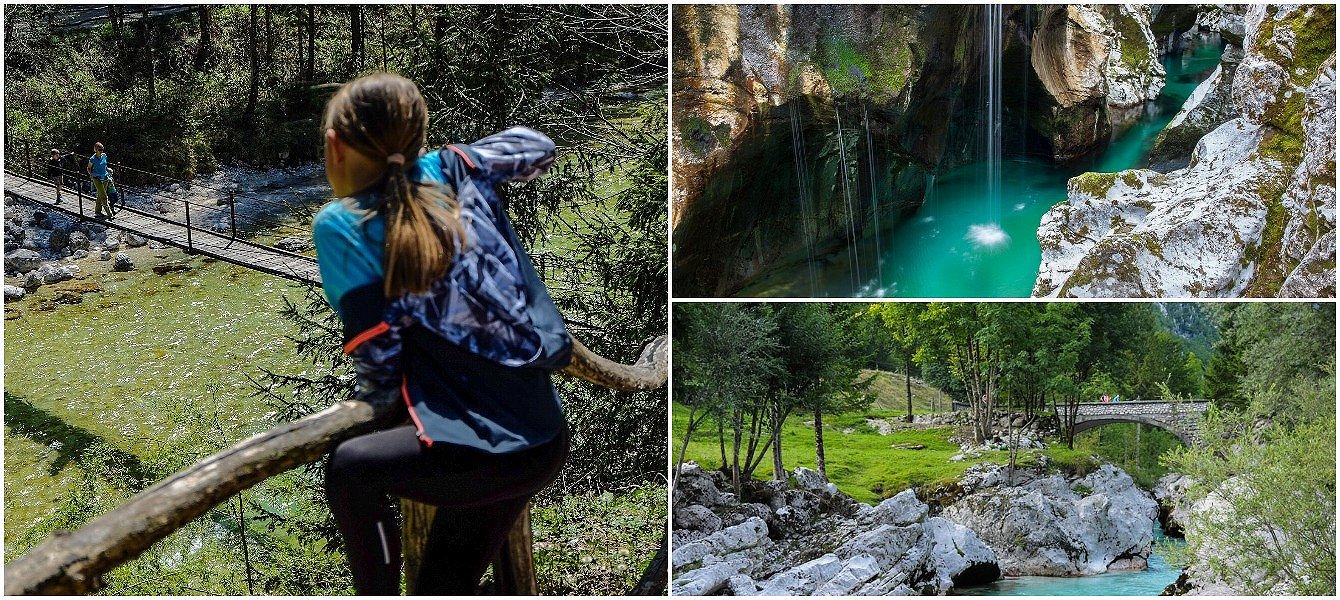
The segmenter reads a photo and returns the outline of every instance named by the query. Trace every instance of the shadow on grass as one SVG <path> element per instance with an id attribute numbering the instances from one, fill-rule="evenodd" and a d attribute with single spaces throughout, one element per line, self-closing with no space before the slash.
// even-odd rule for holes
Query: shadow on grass
<path id="1" fill-rule="evenodd" d="M 35 406 L 21 397 L 6 390 L 4 394 L 4 424 L 14 434 L 23 436 L 57 451 L 57 455 L 48 471 L 54 476 L 72 462 L 79 466 L 87 473 L 124 478 L 123 483 L 132 490 L 138 491 L 153 480 L 138 457 L 119 449 L 102 437 L 86 429 L 68 423 L 59 416 Z"/>

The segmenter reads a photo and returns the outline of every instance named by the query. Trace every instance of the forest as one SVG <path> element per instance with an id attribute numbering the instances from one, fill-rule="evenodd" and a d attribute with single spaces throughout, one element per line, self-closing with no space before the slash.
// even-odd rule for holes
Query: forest
<path id="1" fill-rule="evenodd" d="M 662 6 L 397 5 L 6 6 L 6 158 L 15 164 L 27 149 L 60 148 L 84 153 L 101 140 L 114 161 L 138 167 L 118 172 L 118 184 L 151 187 L 219 172 L 303 169 L 322 159 L 318 124 L 325 101 L 343 82 L 370 71 L 395 71 L 417 82 L 430 105 L 429 146 L 468 142 L 518 123 L 542 130 L 558 143 L 561 158 L 544 178 L 506 191 L 513 221 L 575 337 L 603 356 L 628 363 L 666 327 L 666 8 Z M 7 561 L 58 529 L 71 530 L 153 482 L 238 437 L 318 410 L 352 393 L 351 367 L 342 360 L 335 318 L 318 289 L 285 288 L 260 276 L 195 258 L 184 283 L 166 278 L 127 279 L 99 290 L 106 300 L 56 308 L 22 305 L 23 318 L 6 325 L 6 447 L 38 441 L 31 460 L 44 462 L 55 448 L 61 458 L 48 467 L 6 461 Z M 555 378 L 575 437 L 567 468 L 534 505 L 539 580 L 543 593 L 623 593 L 630 589 L 663 541 L 666 393 L 616 393 L 569 379 Z M 322 493 L 319 465 L 274 478 L 223 506 L 107 577 L 107 591 L 120 594 L 211 593 L 319 594 L 348 591 L 348 573 Z M 160 380 L 141 363 L 140 378 L 112 389 L 65 369 L 94 355 L 120 356 L 121 339 L 145 340 L 156 358 L 193 364 L 186 380 Z M 217 306 L 206 316 L 163 312 L 162 301 Z M 59 400 L 73 389 L 86 390 L 92 412 L 69 411 Z M 306 225 L 319 204 L 294 207 L 283 221 Z M 236 352 L 217 352 L 219 330 L 240 334 Z M 57 334 L 69 323 L 88 333 L 76 343 Z M 158 436 L 151 421 L 168 418 L 170 435 Z M 140 318 L 114 322 L 123 305 Z M 181 295 L 192 288 L 206 293 L 187 301 Z M 180 340 L 172 331 L 197 332 Z M 49 387 L 56 368 L 61 385 Z"/>
<path id="2" fill-rule="evenodd" d="M 705 469 L 719 469 L 736 491 L 751 479 L 790 481 L 793 466 L 812 467 L 854 498 L 879 501 L 912 487 L 922 499 L 952 489 L 967 467 L 964 456 L 996 465 L 1023 460 L 1000 443 L 1006 432 L 994 427 L 1003 413 L 1044 422 L 1045 456 L 1053 467 L 1081 475 L 1106 462 L 1122 467 L 1146 490 L 1170 472 L 1182 473 L 1195 481 L 1190 498 L 1225 497 L 1231 508 L 1188 540 L 1187 556 L 1212 556 L 1210 569 L 1242 590 L 1334 590 L 1333 516 L 1335 503 L 1335 305 L 1330 303 L 1176 304 L 1172 303 L 931 303 L 696 303 L 675 305 L 674 461 L 695 460 Z M 1201 443 L 1186 446 L 1167 431 L 1137 424 L 1110 424 L 1077 436 L 1057 407 L 1098 402 L 1106 395 L 1118 401 L 1209 399 L 1210 407 L 1202 422 Z M 960 420 L 931 421 L 926 385 L 952 398 Z M 1263 527 L 1277 532 L 1284 543 L 1272 543 L 1246 531 Z M 1264 572 L 1272 576 L 1254 584 L 1246 574 Z M 1237 549 L 1237 553 L 1209 552 L 1218 544 Z M 898 386 L 873 385 L 892 375 Z M 1229 480 L 1235 495 L 1221 491 Z"/>

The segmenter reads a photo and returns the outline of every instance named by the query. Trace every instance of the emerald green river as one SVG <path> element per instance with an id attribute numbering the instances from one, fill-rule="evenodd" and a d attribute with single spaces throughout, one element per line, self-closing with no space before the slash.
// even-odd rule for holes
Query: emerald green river
<path id="1" fill-rule="evenodd" d="M 998 225 L 991 202 L 984 199 L 987 162 L 972 163 L 949 172 L 930 183 L 925 202 L 915 214 L 878 236 L 869 235 L 859 245 L 859 256 L 880 256 L 883 278 L 869 280 L 853 291 L 849 269 L 845 262 L 834 263 L 819 274 L 819 295 L 838 297 L 848 296 L 937 298 L 954 297 L 1030 297 L 1042 255 L 1036 233 L 1043 213 L 1066 198 L 1066 181 L 1085 171 L 1112 172 L 1144 166 L 1156 136 L 1166 127 L 1195 88 L 1217 66 L 1222 51 L 1217 43 L 1206 43 L 1181 56 L 1162 58 L 1168 80 L 1157 101 L 1147 104 L 1144 114 L 1114 137 L 1108 147 L 1087 164 L 1076 167 L 1062 167 L 1039 160 L 1006 157 L 1002 163 Z"/>
<path id="2" fill-rule="evenodd" d="M 986 585 L 957 589 L 953 593 L 960 595 L 1049 596 L 1155 596 L 1177 579 L 1181 571 L 1168 563 L 1163 555 L 1167 544 L 1178 545 L 1184 544 L 1183 540 L 1165 537 L 1156 522 L 1154 532 L 1154 552 L 1149 556 L 1147 569 L 1140 571 L 1111 572 L 1098 575 L 1079 577 L 1008 577 Z"/>

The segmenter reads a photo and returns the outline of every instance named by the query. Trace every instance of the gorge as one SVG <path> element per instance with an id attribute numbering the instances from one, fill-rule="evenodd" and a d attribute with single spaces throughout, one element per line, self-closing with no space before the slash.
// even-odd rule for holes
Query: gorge
<path id="1" fill-rule="evenodd" d="M 868 296 L 953 297 L 1051 295 L 1302 296 L 1333 294 L 1333 175 L 1333 81 L 1333 8 L 1121 6 L 912 6 L 688 6 L 676 8 L 674 72 L 674 285 L 681 296 Z M 1252 173 L 1252 201 L 1220 203 L 1242 209 L 1215 208 L 1219 193 L 1177 191 L 1209 177 L 1207 162 Z M 1224 144 L 1196 153 L 1198 141 L 1231 122 L 1261 130 L 1262 149 L 1209 160 Z M 1150 182 L 1144 197 L 1105 195 L 1121 214 L 1098 209 L 1087 194 L 1120 172 L 1122 180 Z M 1221 221 L 1235 223 L 1230 241 L 1210 234 Z M 1207 252 L 1213 257 L 1202 265 L 1190 256 Z M 1209 222 L 1200 236 L 1184 230 Z M 1150 203 L 1162 207 L 1145 220 Z"/>

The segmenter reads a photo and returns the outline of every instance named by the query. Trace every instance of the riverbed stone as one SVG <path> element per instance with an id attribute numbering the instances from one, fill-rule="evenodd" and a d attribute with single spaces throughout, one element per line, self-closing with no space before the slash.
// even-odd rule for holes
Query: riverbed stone
<path id="1" fill-rule="evenodd" d="M 38 273 L 44 284 L 52 284 L 71 279 L 78 273 L 78 269 L 76 265 L 70 265 L 64 266 L 48 263 L 38 268 L 36 272 Z"/>
<path id="2" fill-rule="evenodd" d="M 286 237 L 275 243 L 275 247 L 284 250 L 292 252 L 303 252 L 313 248 L 313 244 L 311 240 L 307 238 L 299 237 Z"/>
<path id="3" fill-rule="evenodd" d="M 704 506 L 695 504 L 684 507 L 676 507 L 674 515 L 675 521 L 680 528 L 707 533 L 712 533 L 722 529 L 722 519 Z"/>
<path id="4" fill-rule="evenodd" d="M 5 259 L 5 265 L 7 270 L 18 273 L 26 273 L 39 267 L 43 261 L 41 254 L 33 250 L 25 249 L 19 249 L 6 254 Z"/>
<path id="5" fill-rule="evenodd" d="M 22 286 L 29 292 L 31 292 L 39 288 L 45 283 L 42 275 L 37 269 L 24 274 Z"/>
<path id="6" fill-rule="evenodd" d="M 133 260 L 129 254 L 125 252 L 118 252 L 115 256 L 112 267 L 112 271 L 129 271 L 135 268 Z"/>

